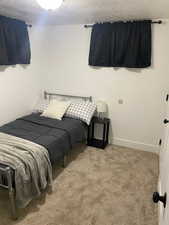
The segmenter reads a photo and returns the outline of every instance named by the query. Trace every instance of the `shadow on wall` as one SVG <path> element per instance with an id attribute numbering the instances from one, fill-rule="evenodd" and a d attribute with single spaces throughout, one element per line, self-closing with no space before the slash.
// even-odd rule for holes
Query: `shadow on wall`
<path id="1" fill-rule="evenodd" d="M 114 135 L 112 122 L 110 119 L 109 135 L 109 144 L 113 144 Z M 107 118 L 111 118 L 109 111 L 109 107 L 108 109 L 106 117 L 107 115 Z"/>

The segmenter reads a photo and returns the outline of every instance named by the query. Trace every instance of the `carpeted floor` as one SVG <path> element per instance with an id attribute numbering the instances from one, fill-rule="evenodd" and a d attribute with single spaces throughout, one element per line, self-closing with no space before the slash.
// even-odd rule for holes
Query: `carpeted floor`
<path id="1" fill-rule="evenodd" d="M 156 154 L 119 147 L 108 146 L 105 151 L 94 148 L 82 146 L 75 150 L 66 169 L 55 168 L 54 173 L 54 190 L 52 194 L 45 194 L 39 199 L 34 201 L 25 209 L 19 212 L 20 218 L 16 221 L 12 221 L 10 218 L 7 194 L 2 190 L 0 194 L 0 225 L 83 225 L 157 225 L 157 207 L 152 201 L 152 193 L 157 190 L 158 168 L 158 157 Z"/>

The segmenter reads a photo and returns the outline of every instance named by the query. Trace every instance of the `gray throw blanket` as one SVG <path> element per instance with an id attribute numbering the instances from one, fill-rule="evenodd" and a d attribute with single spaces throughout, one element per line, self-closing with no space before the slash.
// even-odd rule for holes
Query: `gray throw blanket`
<path id="1" fill-rule="evenodd" d="M 48 185 L 52 186 L 52 169 L 51 164 L 49 158 L 48 151 L 42 146 L 18 137 L 13 136 L 0 132 L 0 163 L 8 166 L 15 170 L 14 177 L 16 193 L 16 203 L 17 207 L 22 208 L 26 207 L 31 200 L 36 197 L 40 195 L 42 190 L 46 189 Z"/>

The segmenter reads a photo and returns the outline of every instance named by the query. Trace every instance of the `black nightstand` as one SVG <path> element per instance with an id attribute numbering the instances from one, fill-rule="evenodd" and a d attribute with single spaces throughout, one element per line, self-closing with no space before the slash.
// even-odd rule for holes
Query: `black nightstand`
<path id="1" fill-rule="evenodd" d="M 88 138 L 87 145 L 90 146 L 104 149 L 108 143 L 109 132 L 110 120 L 111 119 L 105 118 L 93 117 L 90 125 L 88 128 Z M 103 138 L 101 140 L 99 139 L 94 138 L 94 134 L 95 124 L 102 124 L 103 126 Z"/>

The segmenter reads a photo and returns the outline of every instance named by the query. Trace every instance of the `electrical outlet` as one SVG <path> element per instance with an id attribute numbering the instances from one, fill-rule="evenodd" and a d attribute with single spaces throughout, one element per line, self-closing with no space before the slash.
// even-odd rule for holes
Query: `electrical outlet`
<path id="1" fill-rule="evenodd" d="M 123 104 L 123 99 L 119 99 L 118 102 L 119 104 Z"/>

